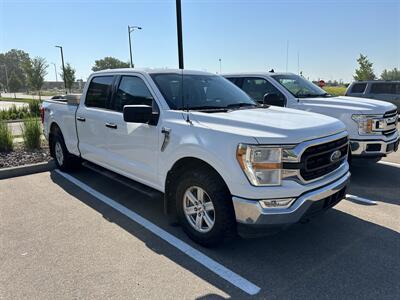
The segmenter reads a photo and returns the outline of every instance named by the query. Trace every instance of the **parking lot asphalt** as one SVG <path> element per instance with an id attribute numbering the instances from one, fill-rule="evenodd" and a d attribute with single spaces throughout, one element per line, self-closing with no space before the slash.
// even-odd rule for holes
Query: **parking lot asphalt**
<path id="1" fill-rule="evenodd" d="M 308 223 L 296 225 L 276 235 L 255 239 L 238 239 L 214 249 L 205 249 L 191 242 L 179 228 L 169 225 L 162 212 L 162 200 L 160 196 L 144 194 L 86 168 L 70 175 L 90 188 L 141 216 L 262 289 L 255 295 L 250 295 L 230 283 L 126 216 L 75 185 L 55 171 L 0 181 L 0 299 L 63 299 L 67 298 L 114 299 L 226 299 L 342 299 L 346 298 L 379 299 L 398 299 L 400 290 L 400 163 L 397 154 L 384 159 L 392 163 L 360 163 L 352 167 L 352 180 L 348 193 L 376 201 L 377 205 L 370 205 L 344 200 L 333 209 Z"/>

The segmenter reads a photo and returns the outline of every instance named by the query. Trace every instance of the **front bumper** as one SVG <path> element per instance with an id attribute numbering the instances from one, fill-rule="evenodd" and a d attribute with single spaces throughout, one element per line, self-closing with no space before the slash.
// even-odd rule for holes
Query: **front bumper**
<path id="1" fill-rule="evenodd" d="M 262 208 L 258 200 L 250 200 L 237 197 L 232 198 L 237 221 L 239 225 L 244 225 L 257 228 L 282 227 L 301 221 L 308 218 L 333 206 L 345 197 L 345 191 L 350 178 L 350 172 L 347 172 L 346 174 L 337 180 L 325 186 L 309 192 L 307 192 L 298 197 L 292 205 L 288 208 Z"/>
<path id="2" fill-rule="evenodd" d="M 353 157 L 382 157 L 388 154 L 398 150 L 399 142 L 399 135 L 393 139 L 387 141 L 379 140 L 350 140 L 350 145 L 351 153 Z"/>

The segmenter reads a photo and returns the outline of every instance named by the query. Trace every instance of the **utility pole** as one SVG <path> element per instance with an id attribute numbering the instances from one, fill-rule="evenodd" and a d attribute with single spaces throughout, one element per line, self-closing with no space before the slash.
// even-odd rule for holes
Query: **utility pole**
<path id="1" fill-rule="evenodd" d="M 300 55 L 298 50 L 297 55 L 297 72 L 299 76 L 300 73 Z"/>
<path id="2" fill-rule="evenodd" d="M 54 47 L 60 48 L 61 54 L 62 64 L 63 74 L 63 78 L 65 90 L 66 95 L 67 93 L 67 89 L 65 75 L 65 68 L 64 61 L 63 50 L 62 46 L 57 46 L 57 45 Z"/>
<path id="3" fill-rule="evenodd" d="M 56 80 L 57 83 L 58 81 L 57 71 L 56 64 L 55 63 L 50 63 L 54 65 L 55 74 Z"/>
<path id="4" fill-rule="evenodd" d="M 289 40 L 287 40 L 286 59 L 286 72 L 288 72 L 288 67 L 289 53 Z"/>
<path id="5" fill-rule="evenodd" d="M 132 57 L 132 53 L 131 40 L 131 33 L 136 29 L 141 30 L 142 28 L 138 26 L 129 26 L 128 24 L 128 32 L 129 42 L 130 58 L 130 67 L 133 68 L 134 68 Z"/>
<path id="6" fill-rule="evenodd" d="M 176 10 L 177 24 L 177 28 L 178 48 L 178 53 L 179 65 L 179 69 L 184 69 L 183 49 L 182 32 L 182 25 L 181 6 L 181 0 L 176 0 Z"/>

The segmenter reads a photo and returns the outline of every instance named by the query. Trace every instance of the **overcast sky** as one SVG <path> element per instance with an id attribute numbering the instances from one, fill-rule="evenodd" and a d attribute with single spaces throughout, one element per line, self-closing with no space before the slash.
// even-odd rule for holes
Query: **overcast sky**
<path id="1" fill-rule="evenodd" d="M 289 46 L 288 70 L 297 73 L 299 67 L 307 78 L 315 79 L 351 81 L 359 53 L 366 54 L 374 64 L 374 70 L 378 76 L 384 68 L 400 67 L 400 1 L 266 1 L 244 1 L 224 0 L 206 1 L 182 0 L 183 30 L 185 68 L 210 71 L 214 73 L 220 71 L 218 58 L 222 58 L 222 72 L 243 71 L 286 70 L 287 42 Z M 106 56 L 113 56 L 125 61 L 129 60 L 127 25 L 140 25 L 144 30 L 133 32 L 133 59 L 136 67 L 177 67 L 177 50 L 175 0 L 153 1 L 38 1 L 0 0 L 0 52 L 5 52 L 13 48 L 22 49 L 32 56 L 44 56 L 50 65 L 53 61 L 59 69 L 61 62 L 59 51 L 54 45 L 63 45 L 66 62 L 70 62 L 76 70 L 77 78 L 87 78 L 96 59 Z M 49 65 L 47 80 L 55 80 L 54 67 Z"/>

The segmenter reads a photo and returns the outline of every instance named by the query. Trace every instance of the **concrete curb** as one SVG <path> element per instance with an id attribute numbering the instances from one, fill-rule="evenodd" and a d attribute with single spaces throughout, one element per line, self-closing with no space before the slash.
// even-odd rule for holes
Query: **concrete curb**
<path id="1" fill-rule="evenodd" d="M 52 161 L 33 164 L 27 165 L 0 169 L 0 180 L 19 176 L 23 176 L 38 173 L 49 171 L 50 171 L 56 168 L 56 165 L 53 159 Z"/>

